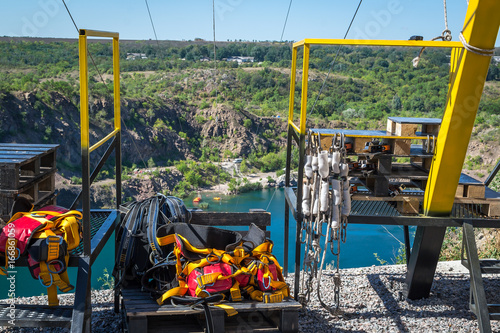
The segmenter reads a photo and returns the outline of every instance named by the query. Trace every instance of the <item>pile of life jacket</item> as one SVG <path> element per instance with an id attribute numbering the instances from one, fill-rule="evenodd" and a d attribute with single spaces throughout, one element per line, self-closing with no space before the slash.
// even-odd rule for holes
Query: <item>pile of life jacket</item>
<path id="1" fill-rule="evenodd" d="M 135 285 L 152 294 L 160 305 L 166 302 L 200 304 L 206 299 L 224 309 L 229 316 L 238 313 L 224 301 L 238 302 L 247 299 L 268 303 L 280 302 L 289 295 L 289 288 L 282 275 L 282 268 L 272 253 L 273 243 L 265 237 L 265 232 L 252 223 L 246 236 L 242 237 L 240 233 L 208 226 L 189 224 L 189 217 L 185 214 L 173 215 L 173 210 L 166 203 L 167 197 L 160 195 L 155 197 L 131 204 L 122 222 L 119 234 L 122 239 L 117 255 L 114 273 L 119 285 Z"/>
<path id="2" fill-rule="evenodd" d="M 81 237 L 81 224 L 82 214 L 74 210 L 70 211 L 61 207 L 51 205 L 36 211 L 30 209 L 26 212 L 16 212 L 0 232 L 0 262 L 6 263 L 0 269 L 0 274 L 7 275 L 10 267 L 15 266 L 15 261 L 24 256 L 27 257 L 28 267 L 33 278 L 39 280 L 42 285 L 47 288 L 48 299 L 50 307 L 60 305 L 57 296 L 57 288 L 62 292 L 68 292 L 75 288 L 70 284 L 67 272 L 70 251 L 79 246 Z"/>

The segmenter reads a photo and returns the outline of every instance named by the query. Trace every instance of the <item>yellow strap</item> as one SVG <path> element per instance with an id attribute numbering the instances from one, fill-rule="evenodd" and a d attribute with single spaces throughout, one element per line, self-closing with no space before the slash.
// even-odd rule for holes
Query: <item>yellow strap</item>
<path id="1" fill-rule="evenodd" d="M 157 239 L 158 244 L 161 246 L 163 246 L 171 244 L 175 242 L 175 234 L 172 234 L 158 238 Z"/>
<path id="2" fill-rule="evenodd" d="M 215 273 L 211 273 L 198 276 L 196 279 L 197 282 L 200 287 L 204 287 L 206 285 L 210 285 L 215 283 L 222 274 L 221 272 L 213 272 Z"/>
<path id="3" fill-rule="evenodd" d="M 234 309 L 235 308 L 226 304 L 216 304 L 214 305 L 226 311 L 227 315 L 230 316 L 236 315 L 238 312 Z"/>
<path id="4" fill-rule="evenodd" d="M 59 258 L 60 242 L 60 238 L 54 235 L 49 235 L 46 239 L 47 242 L 48 252 L 47 262 L 54 260 Z"/>
<path id="5" fill-rule="evenodd" d="M 240 288 L 239 290 L 239 283 L 237 280 L 230 289 L 231 300 L 234 302 L 242 301 L 243 297 L 242 299 Z"/>
<path id="6" fill-rule="evenodd" d="M 49 306 L 57 306 L 59 305 L 59 301 L 57 295 L 57 288 L 54 284 L 47 288 L 48 300 Z"/>
<path id="7" fill-rule="evenodd" d="M 157 303 L 160 305 L 162 305 L 165 301 L 166 300 L 172 296 L 184 296 L 188 289 L 187 287 L 177 287 L 173 288 L 164 293 L 158 300 L 157 298 Z"/>
<path id="8" fill-rule="evenodd" d="M 282 301 L 283 299 L 283 293 L 280 291 L 276 291 L 278 292 L 270 293 L 264 293 L 263 296 L 263 302 L 266 303 L 277 303 Z"/>

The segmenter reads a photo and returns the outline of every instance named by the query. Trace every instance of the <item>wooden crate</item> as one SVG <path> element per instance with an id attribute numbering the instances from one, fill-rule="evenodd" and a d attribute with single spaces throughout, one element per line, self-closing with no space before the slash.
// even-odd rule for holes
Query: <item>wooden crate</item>
<path id="1" fill-rule="evenodd" d="M 206 332 L 204 313 L 202 309 L 196 309 L 186 306 L 174 306 L 170 304 L 159 306 L 148 294 L 137 289 L 123 289 L 122 294 L 122 305 L 126 315 L 124 319 L 129 333 L 141 332 Z M 292 299 L 288 298 L 278 303 L 267 303 L 252 301 L 225 303 L 235 308 L 238 314 L 229 318 L 223 310 L 217 307 L 211 307 L 211 310 L 215 332 L 282 332 L 291 333 L 298 332 L 298 312 L 302 306 Z"/>
<path id="2" fill-rule="evenodd" d="M 461 198 L 465 197 L 465 185 L 459 184 L 458 185 L 456 191 L 455 197 L 457 198 Z"/>
<path id="3" fill-rule="evenodd" d="M 411 140 L 407 139 L 398 139 L 394 140 L 394 155 L 400 155 L 409 156 L 411 151 Z"/>
<path id="4" fill-rule="evenodd" d="M 33 183 L 39 182 L 41 178 L 56 170 L 56 153 L 59 145 L 43 145 L 21 144 L 0 144 L 0 190 L 20 190 L 31 185 Z"/>
<path id="5" fill-rule="evenodd" d="M 400 213 L 405 214 L 418 214 L 419 212 L 420 201 L 418 197 L 404 197 L 403 200 L 397 202 L 397 209 Z"/>
<path id="6" fill-rule="evenodd" d="M 476 185 L 465 185 L 466 197 L 471 198 L 484 198 L 485 196 L 485 185 L 483 184 L 480 184 Z"/>
<path id="7" fill-rule="evenodd" d="M 427 134 L 429 135 L 433 135 L 437 137 L 438 133 L 439 133 L 440 125 L 436 124 L 422 124 L 422 133 L 423 135 Z"/>
<path id="8" fill-rule="evenodd" d="M 5 220 L 8 220 L 11 207 L 15 199 L 19 195 L 24 195 L 30 197 L 35 206 L 43 202 L 54 194 L 55 190 L 55 171 L 48 174 L 45 174 L 35 182 L 31 182 L 26 186 L 19 190 L 0 190 L 0 217 Z M 53 200 L 49 204 L 55 203 Z"/>

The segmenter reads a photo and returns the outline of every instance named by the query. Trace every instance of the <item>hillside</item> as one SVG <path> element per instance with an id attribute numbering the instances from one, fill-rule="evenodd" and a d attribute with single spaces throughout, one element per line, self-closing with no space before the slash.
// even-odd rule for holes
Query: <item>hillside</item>
<path id="1" fill-rule="evenodd" d="M 214 162 L 237 157 L 245 158 L 244 165 L 262 171 L 280 170 L 284 165 L 286 137 L 286 116 L 288 112 L 290 49 L 288 45 L 264 43 L 219 43 L 217 51 L 217 71 L 212 63 L 199 60 L 213 55 L 206 42 L 162 43 L 159 50 L 153 43 L 124 41 L 121 47 L 121 77 L 124 179 L 133 178 L 132 171 L 137 168 L 176 166 L 177 176 L 159 174 L 159 184 L 151 185 L 152 191 L 162 187 L 179 195 L 220 181 L 220 171 L 213 169 Z M 387 116 L 442 117 L 448 80 L 449 59 L 446 50 L 426 50 L 418 68 L 411 67 L 411 59 L 418 53 L 416 49 L 344 47 L 327 80 L 322 94 L 318 96 L 337 48 L 319 47 L 311 49 L 311 57 L 309 118 L 311 126 L 369 129 L 383 129 Z M 78 183 L 80 159 L 79 142 L 79 93 L 77 44 L 69 40 L 62 41 L 14 39 L 0 42 L 0 54 L 10 55 L 0 58 L 0 140 L 4 142 L 59 143 L 58 164 L 60 172 L 65 178 L 61 183 Z M 498 159 L 500 134 L 500 65 L 492 63 L 464 168 L 469 174 L 484 179 Z M 90 68 L 91 142 L 95 142 L 111 130 L 113 103 L 111 98 L 112 76 L 109 45 L 94 41 L 89 47 L 99 69 Z M 238 66 L 236 62 L 226 62 L 221 59 L 236 55 L 254 57 L 255 62 Z M 130 51 L 147 54 L 147 59 L 125 60 Z M 299 71 L 296 92 L 297 108 L 301 88 Z M 105 178 L 114 172 L 107 166 L 101 178 Z M 197 179 L 194 171 L 205 176 Z M 224 175 L 226 182 L 232 177 Z"/>

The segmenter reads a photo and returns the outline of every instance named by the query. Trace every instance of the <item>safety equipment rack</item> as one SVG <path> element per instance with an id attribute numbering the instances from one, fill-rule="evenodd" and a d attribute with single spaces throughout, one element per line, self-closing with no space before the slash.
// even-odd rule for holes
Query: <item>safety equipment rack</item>
<path id="1" fill-rule="evenodd" d="M 409 40 L 358 40 L 336 39 L 305 39 L 293 44 L 289 106 L 285 192 L 286 196 L 284 246 L 285 250 L 284 271 L 288 269 L 289 218 L 291 213 L 296 222 L 295 259 L 295 279 L 294 296 L 298 300 L 301 265 L 301 247 L 300 236 L 303 219 L 302 208 L 302 180 L 304 176 L 305 152 L 307 131 L 306 124 L 308 109 L 309 53 L 312 45 L 342 45 L 410 47 L 440 47 L 451 48 L 450 81 L 445 111 L 435 143 L 431 161 L 423 162 L 423 168 L 430 167 L 424 188 L 422 207 L 414 212 L 423 214 L 414 216 L 402 216 L 361 215 L 351 214 L 348 218 L 348 223 L 409 225 L 417 226 L 413 247 L 410 254 L 409 247 L 409 237 L 405 237 L 408 258 L 405 296 L 410 299 L 420 299 L 429 295 L 445 233 L 447 227 L 460 227 L 466 224 L 478 228 L 500 228 L 500 220 L 483 215 L 470 217 L 466 214 L 454 216 L 449 213 L 462 210 L 454 208 L 456 191 L 466 194 L 465 186 L 476 185 L 467 183 L 458 186 L 462 168 L 490 61 L 489 52 L 473 52 L 471 46 L 485 50 L 493 50 L 500 22 L 500 2 L 491 0 L 469 0 L 462 35 L 461 42 Z M 295 190 L 290 186 L 292 146 L 297 146 L 299 151 L 298 186 Z M 299 48 L 302 52 L 301 93 L 299 112 L 295 113 L 295 97 Z M 495 200 L 500 199 L 500 195 L 483 185 L 485 197 Z M 493 205 L 487 202 L 485 209 L 492 212 L 498 207 L 493 200 Z M 480 321 L 481 332 L 488 332 L 489 322 L 483 325 L 484 321 Z M 480 264 L 471 256 L 469 260 L 474 267 Z M 310 135 L 320 135 L 318 130 L 312 130 Z M 393 137 L 392 124 L 388 135 Z M 354 200 L 353 207 L 357 204 Z"/>

